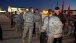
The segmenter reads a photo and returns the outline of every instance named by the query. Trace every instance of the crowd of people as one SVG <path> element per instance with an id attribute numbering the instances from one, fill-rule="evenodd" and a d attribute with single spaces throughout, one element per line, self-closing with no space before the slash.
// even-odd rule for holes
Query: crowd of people
<path id="1" fill-rule="evenodd" d="M 44 18 L 42 18 L 42 14 L 38 12 L 40 11 L 37 9 L 33 12 L 33 8 L 31 7 L 30 6 L 28 13 L 27 11 L 24 15 L 23 13 L 21 14 L 17 14 L 17 11 L 15 11 L 15 14 L 12 13 L 11 23 L 12 27 L 16 32 L 16 34 L 22 36 L 22 41 L 25 43 L 26 43 L 26 37 L 28 33 L 29 37 L 28 35 L 29 39 L 28 37 L 28 43 L 32 43 L 32 36 L 34 35 L 33 32 L 34 29 L 35 33 L 34 31 L 36 38 L 36 39 L 40 39 L 40 43 L 58 43 L 56 42 L 61 43 L 62 43 L 62 41 L 63 35 L 64 37 L 66 32 L 68 36 L 69 35 L 71 34 L 72 26 L 71 19 L 69 18 L 68 20 L 65 13 L 64 15 L 63 12 L 59 7 L 56 7 L 54 11 L 52 9 L 48 9 L 48 13 L 46 17 Z M 75 29 L 74 33 L 75 39 L 74 43 L 76 43 L 76 19 L 75 22 L 72 24 L 75 24 Z M 69 31 L 68 32 L 68 33 L 64 30 L 68 30 L 66 29 L 67 27 Z"/>

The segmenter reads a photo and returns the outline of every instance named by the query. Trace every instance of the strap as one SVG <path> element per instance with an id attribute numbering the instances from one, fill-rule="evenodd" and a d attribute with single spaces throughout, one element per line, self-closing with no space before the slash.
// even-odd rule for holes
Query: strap
<path id="1" fill-rule="evenodd" d="M 49 22 L 50 18 L 48 14 L 48 28 L 46 29 L 48 32 L 49 34 Z"/>

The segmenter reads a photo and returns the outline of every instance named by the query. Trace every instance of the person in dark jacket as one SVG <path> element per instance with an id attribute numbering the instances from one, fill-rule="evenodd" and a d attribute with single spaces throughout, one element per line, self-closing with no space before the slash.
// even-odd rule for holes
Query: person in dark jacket
<path id="1" fill-rule="evenodd" d="M 75 38 L 74 43 L 76 43 L 76 32 L 75 34 Z"/>
<path id="2" fill-rule="evenodd" d="M 74 34 L 74 39 L 75 37 L 74 43 L 76 43 L 76 19 L 74 23 L 75 27 Z"/>
<path id="3" fill-rule="evenodd" d="M 54 12 L 55 12 L 54 16 L 60 17 L 59 18 L 61 21 L 64 27 L 66 19 L 65 18 L 63 13 L 61 12 L 63 11 L 58 8 L 60 7 L 56 7 Z M 62 43 L 62 36 L 58 38 L 54 38 L 54 43 L 58 43 L 56 42 L 61 43 Z M 61 34 L 62 34 L 62 33 L 61 32 Z"/>
<path id="4" fill-rule="evenodd" d="M 11 28 L 13 28 L 13 12 L 11 12 Z"/>
<path id="5" fill-rule="evenodd" d="M 0 40 L 3 41 L 2 33 L 2 29 L 0 24 Z"/>

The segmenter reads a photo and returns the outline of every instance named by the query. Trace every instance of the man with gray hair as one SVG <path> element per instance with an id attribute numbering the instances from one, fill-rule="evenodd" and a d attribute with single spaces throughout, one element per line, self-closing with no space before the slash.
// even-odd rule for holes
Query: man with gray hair
<path id="1" fill-rule="evenodd" d="M 34 25 L 33 27 L 34 22 L 34 18 L 33 9 L 34 8 L 30 7 L 29 10 L 30 11 L 23 15 L 25 16 L 23 16 L 24 22 L 24 26 L 23 37 L 22 38 L 23 42 L 25 42 L 25 38 L 28 31 L 29 31 L 29 36 L 28 43 L 32 43 L 32 33 L 33 29 Z"/>

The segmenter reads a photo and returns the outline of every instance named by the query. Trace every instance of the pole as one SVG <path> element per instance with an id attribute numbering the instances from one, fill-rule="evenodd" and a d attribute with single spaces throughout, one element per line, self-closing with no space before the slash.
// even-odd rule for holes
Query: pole
<path id="1" fill-rule="evenodd" d="M 56 7 L 58 7 L 58 0 L 56 0 Z"/>

